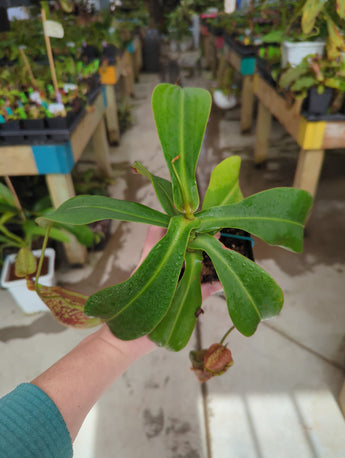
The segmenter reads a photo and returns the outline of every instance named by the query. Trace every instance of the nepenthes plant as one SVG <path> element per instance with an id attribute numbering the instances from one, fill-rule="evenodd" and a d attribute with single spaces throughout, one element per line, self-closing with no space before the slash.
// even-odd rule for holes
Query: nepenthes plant
<path id="1" fill-rule="evenodd" d="M 283 304 L 283 295 L 281 289 L 270 275 L 253 261 L 233 250 L 225 248 L 214 235 L 223 228 L 235 228 L 244 230 L 270 244 L 298 252 L 302 250 L 305 221 L 312 204 L 312 198 L 306 191 L 294 188 L 274 188 L 244 198 L 239 185 L 240 158 L 236 156 L 227 157 L 213 169 L 204 199 L 200 202 L 196 178 L 196 167 L 211 108 L 211 96 L 206 90 L 198 88 L 184 88 L 168 84 L 159 84 L 154 90 L 152 98 L 153 114 L 166 163 L 171 177 L 170 181 L 152 174 L 140 163 L 135 163 L 133 167 L 151 181 L 163 211 L 158 211 L 136 202 L 124 201 L 102 196 L 77 196 L 63 203 L 59 208 L 37 221 L 48 229 L 55 223 L 76 225 L 85 224 L 104 219 L 114 219 L 131 222 L 139 222 L 166 228 L 166 234 L 151 250 L 141 265 L 127 280 L 96 292 L 89 297 L 69 292 L 61 288 L 47 288 L 39 285 L 37 277 L 35 283 L 27 275 L 29 287 L 36 290 L 57 318 L 69 325 L 88 326 L 106 322 L 113 334 L 124 341 L 147 335 L 160 346 L 177 352 L 185 347 L 194 329 L 202 299 L 200 277 L 204 252 L 209 256 L 224 290 L 229 313 L 233 326 L 245 336 L 252 336 L 261 321 L 279 314 Z"/>

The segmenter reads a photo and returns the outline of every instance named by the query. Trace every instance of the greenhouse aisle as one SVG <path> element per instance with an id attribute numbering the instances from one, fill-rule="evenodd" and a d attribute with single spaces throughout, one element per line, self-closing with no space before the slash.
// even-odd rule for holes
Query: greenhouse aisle
<path id="1" fill-rule="evenodd" d="M 189 368 L 189 351 L 200 346 L 206 347 L 219 340 L 230 325 L 223 293 L 207 299 L 196 331 L 186 349 L 176 354 L 163 350 L 158 350 L 135 363 L 112 387 L 91 411 L 75 443 L 75 457 L 80 458 L 244 458 L 286 458 L 345 457 L 345 424 L 337 400 L 344 378 L 345 341 L 344 336 L 345 309 L 343 302 L 345 290 L 345 201 L 345 155 L 338 151 L 327 152 L 313 211 L 307 229 L 304 252 L 297 255 L 255 240 L 254 254 L 257 262 L 272 275 L 285 292 L 285 305 L 279 317 L 261 324 L 255 335 L 249 339 L 237 333 L 230 334 L 229 344 L 235 363 L 226 374 L 201 386 Z M 298 147 L 276 122 L 272 129 L 268 164 L 260 169 L 253 167 L 254 132 L 245 136 L 240 135 L 239 108 L 224 112 L 213 108 L 199 164 L 198 178 L 201 194 L 205 190 L 211 169 L 222 159 L 232 154 L 239 154 L 242 159 L 240 181 L 244 196 L 275 186 L 288 186 L 292 184 L 298 151 Z M 22 381 L 29 381 L 66 352 L 90 332 L 62 328 L 47 312 L 25 317 L 5 290 L 1 290 L 0 331 L 1 376 L 0 396 Z M 130 166 L 135 160 L 142 162 L 152 173 L 168 177 L 151 113 L 150 99 L 153 88 L 159 82 L 158 75 L 143 73 L 135 87 L 132 112 L 134 124 L 122 137 L 120 146 L 111 148 L 114 182 L 110 190 L 113 197 L 134 200 L 160 209 L 151 186 L 145 178 L 133 172 Z M 86 294 L 126 279 L 139 260 L 147 228 L 138 223 L 114 223 L 112 236 L 103 253 L 90 256 L 90 264 L 82 269 L 70 269 L 62 265 L 58 272 L 59 282 Z M 209 87 L 211 83 L 207 73 L 182 80 L 184 85 Z"/>

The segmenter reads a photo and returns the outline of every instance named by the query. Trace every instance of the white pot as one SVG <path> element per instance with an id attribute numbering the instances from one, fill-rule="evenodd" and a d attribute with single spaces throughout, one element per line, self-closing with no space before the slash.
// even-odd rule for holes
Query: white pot
<path id="1" fill-rule="evenodd" d="M 283 69 L 289 64 L 292 66 L 297 66 L 303 59 L 303 58 L 309 55 L 316 54 L 323 55 L 325 47 L 325 41 L 316 41 L 294 42 L 284 41 L 282 44 L 282 52 L 281 65 Z"/>
<path id="2" fill-rule="evenodd" d="M 43 311 L 47 311 L 48 309 L 44 303 L 34 291 L 29 291 L 26 286 L 26 279 L 9 280 L 10 272 L 10 266 L 15 262 L 16 254 L 13 254 L 6 257 L 4 265 L 1 274 L 1 287 L 8 289 L 8 290 L 19 307 L 27 314 Z M 54 286 L 55 282 L 55 269 L 54 265 L 55 261 L 55 250 L 51 248 L 47 248 L 45 251 L 45 255 L 48 259 L 48 270 L 47 274 L 40 276 L 39 283 L 46 286 Z M 40 256 L 42 250 L 34 250 L 33 253 L 36 257 Z"/>

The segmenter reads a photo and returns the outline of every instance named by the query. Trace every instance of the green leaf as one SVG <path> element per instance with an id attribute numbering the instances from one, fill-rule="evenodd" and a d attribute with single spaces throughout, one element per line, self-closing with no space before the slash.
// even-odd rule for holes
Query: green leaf
<path id="1" fill-rule="evenodd" d="M 312 204 L 312 196 L 306 191 L 295 188 L 274 188 L 253 195 L 236 204 L 226 206 L 216 207 L 196 213 L 197 218 L 201 220 L 200 227 L 196 230 L 199 232 L 205 232 L 217 230 L 224 227 L 242 229 L 256 236 L 261 238 L 269 244 L 281 246 L 296 252 L 302 251 L 303 245 L 303 238 L 304 224 Z"/>
<path id="2" fill-rule="evenodd" d="M 191 230 L 198 224 L 197 220 L 188 220 L 181 216 L 172 217 L 166 234 L 154 247 L 134 274 L 126 281 L 100 291 L 91 296 L 86 304 L 85 311 L 87 315 L 97 316 L 106 320 L 109 327 L 116 336 L 124 340 L 131 340 L 147 334 L 161 321 L 168 309 L 176 289 L 179 275 L 182 267 L 187 244 Z"/>
<path id="3" fill-rule="evenodd" d="M 300 78 L 304 76 L 308 71 L 308 67 L 303 65 L 305 64 L 303 62 L 300 66 L 289 68 L 281 75 L 279 82 L 280 87 L 287 89 L 288 88 L 296 81 Z"/>
<path id="4" fill-rule="evenodd" d="M 140 162 L 136 161 L 132 166 L 134 170 L 146 177 L 151 181 L 158 199 L 166 213 L 170 216 L 176 216 L 179 212 L 175 209 L 173 199 L 172 184 L 167 180 L 158 176 L 152 175 Z"/>
<path id="5" fill-rule="evenodd" d="M 62 204 L 59 208 L 52 212 L 36 219 L 37 223 L 41 226 L 45 227 L 48 222 L 54 222 L 79 225 L 107 219 L 112 219 L 126 221 L 139 222 L 163 227 L 167 227 L 170 219 L 167 215 L 135 202 L 124 201 L 104 196 L 95 196 L 79 196 L 71 198 Z"/>
<path id="6" fill-rule="evenodd" d="M 28 247 L 24 247 L 19 250 L 16 258 L 15 267 L 15 273 L 17 277 L 24 277 L 33 274 L 36 270 L 37 266 L 37 262 L 36 258 Z"/>
<path id="7" fill-rule="evenodd" d="M 195 175 L 195 171 L 211 107 L 211 96 L 206 90 L 199 88 L 182 88 L 178 86 L 163 83 L 155 87 L 152 97 L 153 112 L 158 134 L 172 180 L 174 201 L 177 211 L 191 213 L 199 207 L 199 198 Z"/>
<path id="8" fill-rule="evenodd" d="M 270 318 L 278 314 L 282 307 L 284 298 L 280 288 L 269 274 L 256 264 L 235 251 L 227 249 L 217 240 L 213 236 L 205 235 L 196 238 L 190 245 L 192 248 L 201 249 L 205 251 L 211 259 L 224 290 L 230 316 L 235 327 L 244 335 L 249 337 L 255 332 L 260 321 L 266 319 Z"/>
<path id="9" fill-rule="evenodd" d="M 236 203 L 244 199 L 239 186 L 239 174 L 241 163 L 241 158 L 238 156 L 231 156 L 222 161 L 213 169 L 203 203 L 202 209 L 205 210 L 215 206 L 222 206 Z"/>
<path id="10" fill-rule="evenodd" d="M 312 87 L 316 84 L 316 80 L 314 77 L 310 76 L 304 76 L 306 77 L 301 77 L 297 80 L 294 83 L 291 87 L 291 90 L 294 91 L 298 92 L 303 90 L 308 89 Z"/>
<path id="11" fill-rule="evenodd" d="M 166 347 L 168 350 L 179 351 L 187 345 L 193 331 L 196 321 L 196 312 L 201 305 L 202 301 L 201 288 L 201 280 L 200 280 L 202 265 L 202 256 L 201 252 L 187 252 L 185 259 L 185 270 L 176 290 L 173 300 L 167 313 L 159 324 L 150 334 L 150 339 L 154 341 L 157 345 Z"/>
<path id="12" fill-rule="evenodd" d="M 340 18 L 345 19 L 345 0 L 337 0 L 336 5 L 336 10 Z"/>
<path id="13" fill-rule="evenodd" d="M 324 7 L 325 3 L 325 0 L 306 0 L 306 1 L 303 7 L 302 22 L 301 21 L 303 33 L 307 35 L 311 33 L 314 27 L 316 18 Z"/>
<path id="14" fill-rule="evenodd" d="M 34 221 L 30 220 L 28 220 L 23 223 L 23 227 L 25 234 L 26 237 L 30 237 L 32 238 L 40 236 L 44 236 L 47 230 L 37 225 Z M 58 241 L 63 242 L 69 242 L 69 238 L 65 233 L 60 230 L 55 228 L 51 228 L 49 235 L 49 237 Z"/>
<path id="15" fill-rule="evenodd" d="M 13 207 L 17 207 L 16 201 L 14 197 L 9 188 L 2 183 L 0 183 L 0 201 L 3 203 L 5 203 Z"/>
<path id="16" fill-rule="evenodd" d="M 283 30 L 272 30 L 272 31 L 262 37 L 261 40 L 264 43 L 281 43 L 285 38 L 285 34 Z"/>

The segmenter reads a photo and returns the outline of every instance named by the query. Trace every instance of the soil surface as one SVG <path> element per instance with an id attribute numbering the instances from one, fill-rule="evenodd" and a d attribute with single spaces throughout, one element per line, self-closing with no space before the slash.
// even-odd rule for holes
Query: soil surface
<path id="1" fill-rule="evenodd" d="M 254 261 L 252 246 L 252 241 L 250 238 L 250 234 L 242 230 L 231 228 L 223 228 L 221 232 L 220 242 L 228 248 L 236 251 L 242 255 Z M 217 281 L 218 277 L 211 260 L 207 254 L 203 252 L 203 266 L 201 274 L 201 279 L 202 283 Z M 245 237 L 247 238 L 240 238 Z"/>

